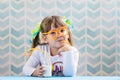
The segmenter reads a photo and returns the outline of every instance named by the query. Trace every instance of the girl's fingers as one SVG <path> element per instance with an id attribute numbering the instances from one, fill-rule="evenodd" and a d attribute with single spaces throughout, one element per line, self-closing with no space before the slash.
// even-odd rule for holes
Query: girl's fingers
<path id="1" fill-rule="evenodd" d="M 41 66 L 39 68 L 38 74 L 39 76 L 43 76 L 43 75 L 45 72 L 44 68 L 45 67 Z"/>
<path id="2" fill-rule="evenodd" d="M 57 53 L 58 55 L 62 56 L 61 52 L 63 52 L 71 50 L 72 47 L 70 45 L 66 44 L 66 45 L 60 48 Z"/>
<path id="3" fill-rule="evenodd" d="M 44 68 L 43 66 L 40 66 L 39 69 L 40 70 Z"/>
<path id="4" fill-rule="evenodd" d="M 39 70 L 40 75 L 41 74 L 44 74 L 45 72 L 45 70 Z"/>
<path id="5" fill-rule="evenodd" d="M 66 50 L 66 46 L 62 47 L 58 50 L 57 54 L 58 52 L 58 56 L 59 54 L 61 57 L 61 52 L 67 51 Z"/>

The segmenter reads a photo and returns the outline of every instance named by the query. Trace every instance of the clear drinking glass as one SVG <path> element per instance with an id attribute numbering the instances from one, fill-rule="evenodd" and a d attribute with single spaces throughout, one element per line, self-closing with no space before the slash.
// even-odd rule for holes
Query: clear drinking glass
<path id="1" fill-rule="evenodd" d="M 43 56 L 41 58 L 41 63 L 44 68 L 45 72 L 43 75 L 45 77 L 51 77 L 52 75 L 52 70 L 51 57 L 49 53 L 48 52 L 44 52 Z"/>

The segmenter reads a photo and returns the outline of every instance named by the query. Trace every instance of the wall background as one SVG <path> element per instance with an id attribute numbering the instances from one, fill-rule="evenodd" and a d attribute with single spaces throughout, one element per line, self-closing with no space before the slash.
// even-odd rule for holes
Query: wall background
<path id="1" fill-rule="evenodd" d="M 79 49 L 80 53 L 80 57 L 78 69 L 78 75 L 81 76 L 98 76 L 96 75 L 103 76 L 115 76 L 120 75 L 120 22 L 120 0 L 0 0 L 0 76 L 7 75 L 22 75 L 22 68 L 26 60 L 26 58 L 23 54 L 24 50 L 30 47 L 29 38 L 30 40 L 30 31 L 35 27 L 37 23 L 43 19 L 45 17 L 49 15 L 56 15 L 65 16 L 71 19 L 74 23 L 75 27 L 73 31 L 73 35 L 75 43 L 75 46 Z"/>

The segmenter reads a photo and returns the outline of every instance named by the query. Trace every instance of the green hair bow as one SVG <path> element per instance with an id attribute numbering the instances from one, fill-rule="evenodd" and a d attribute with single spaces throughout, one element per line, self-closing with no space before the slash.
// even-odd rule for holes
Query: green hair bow
<path id="1" fill-rule="evenodd" d="M 35 38 L 40 31 L 41 31 L 40 26 L 41 23 L 38 23 L 36 27 L 36 28 L 31 31 L 33 39 L 35 39 Z"/>
<path id="2" fill-rule="evenodd" d="M 63 19 L 70 29 L 73 28 L 74 28 L 74 26 L 72 22 L 64 16 Z"/>

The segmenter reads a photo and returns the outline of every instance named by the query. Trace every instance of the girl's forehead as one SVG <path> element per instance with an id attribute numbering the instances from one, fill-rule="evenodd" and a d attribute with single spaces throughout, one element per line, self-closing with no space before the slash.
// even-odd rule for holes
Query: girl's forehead
<path id="1" fill-rule="evenodd" d="M 54 21 L 51 25 L 50 30 L 54 30 L 64 26 L 65 26 L 67 25 L 60 23 L 62 24 L 55 22 Z"/>
<path id="2" fill-rule="evenodd" d="M 55 29 L 61 27 L 61 25 L 53 23 L 51 25 L 51 29 Z"/>
<path id="3" fill-rule="evenodd" d="M 63 26 L 54 27 L 56 26 L 51 26 L 51 30 L 54 30 L 59 28 Z"/>

